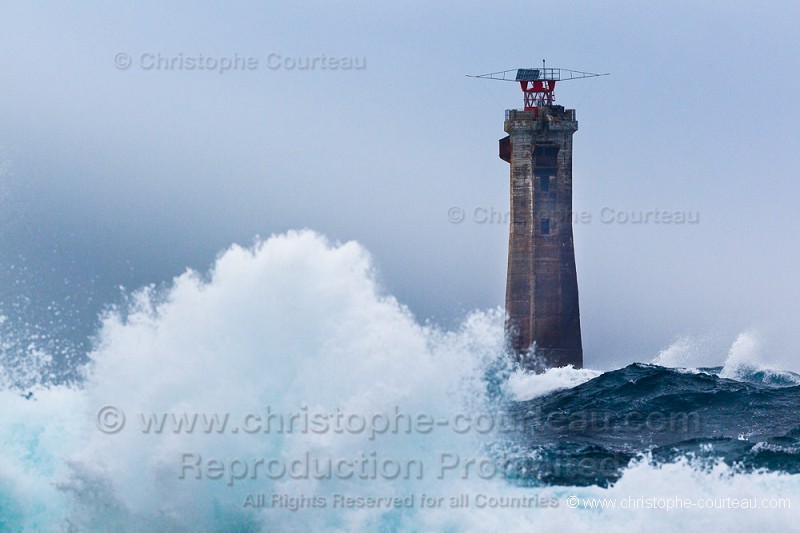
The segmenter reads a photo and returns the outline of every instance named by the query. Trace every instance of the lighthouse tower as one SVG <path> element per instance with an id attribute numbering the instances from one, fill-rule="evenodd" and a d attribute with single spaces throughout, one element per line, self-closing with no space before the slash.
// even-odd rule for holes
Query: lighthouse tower
<path id="1" fill-rule="evenodd" d="M 533 368 L 572 365 L 580 368 L 583 363 L 577 279 L 572 227 L 572 137 L 578 126 L 574 112 L 554 104 L 527 110 L 509 110 L 503 127 L 509 135 L 500 141 L 500 155 L 510 166 L 510 219 L 506 303 L 506 328 L 508 344 L 524 365 Z"/>
<path id="2" fill-rule="evenodd" d="M 510 165 L 510 220 L 506 295 L 505 299 L 507 344 L 523 366 L 529 369 L 539 371 L 549 367 L 572 365 L 577 368 L 583 366 L 583 359 L 577 277 L 572 228 L 572 165 L 573 135 L 578 128 L 575 111 L 553 103 L 556 81 L 598 75 L 577 71 L 543 68 L 539 69 L 518 69 L 512 79 L 507 71 L 479 76 L 485 78 L 519 82 L 524 96 L 523 110 L 506 110 L 504 128 L 508 135 L 500 141 L 500 157 Z"/>

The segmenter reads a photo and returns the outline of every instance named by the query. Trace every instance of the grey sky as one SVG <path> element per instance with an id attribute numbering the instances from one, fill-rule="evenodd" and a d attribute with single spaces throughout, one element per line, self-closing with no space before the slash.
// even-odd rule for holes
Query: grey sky
<path id="1" fill-rule="evenodd" d="M 4 80 L 0 102 L 0 223 L 3 298 L 44 290 L 46 299 L 95 297 L 94 313 L 117 287 L 164 282 L 187 266 L 205 269 L 224 246 L 292 228 L 310 227 L 336 240 L 359 240 L 373 253 L 384 285 L 417 315 L 450 326 L 470 310 L 503 304 L 508 226 L 474 221 L 475 208 L 502 214 L 508 210 L 508 166 L 496 156 L 505 110 L 522 104 L 515 84 L 469 79 L 465 75 L 541 64 L 613 74 L 608 77 L 561 83 L 556 102 L 577 110 L 574 161 L 574 209 L 591 215 L 591 222 L 574 226 L 586 363 L 599 369 L 647 359 L 681 335 L 722 335 L 727 346 L 741 329 L 759 328 L 784 367 L 796 368 L 800 249 L 798 215 L 800 45 L 795 32 L 800 10 L 796 2 L 668 2 L 400 2 L 389 5 L 367 2 L 53 4 L 22 2 L 0 3 L 0 70 Z M 142 54 L 166 57 L 257 58 L 258 68 L 226 71 L 143 69 Z M 604 224 L 600 217 L 610 209 L 626 213 L 659 210 L 699 213 L 699 224 Z M 291 59 L 321 56 L 364 60 L 364 70 L 275 69 L 272 53 Z M 447 219 L 451 207 L 463 209 L 467 219 L 456 225 Z M 114 66 L 118 53 L 128 54 L 133 64 L 125 70 Z"/>

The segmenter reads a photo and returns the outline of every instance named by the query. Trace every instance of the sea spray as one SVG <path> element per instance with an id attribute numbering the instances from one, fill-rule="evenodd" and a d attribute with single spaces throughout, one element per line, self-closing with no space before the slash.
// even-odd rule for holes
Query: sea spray
<path id="1" fill-rule="evenodd" d="M 378 287 L 369 254 L 356 243 L 333 244 L 311 231 L 275 236 L 248 247 L 233 246 L 220 255 L 209 274 L 185 272 L 165 290 L 145 289 L 132 296 L 130 307 L 106 315 L 82 383 L 59 386 L 34 378 L 28 391 L 6 385 L 0 393 L 0 529 L 154 531 L 208 530 L 434 530 L 507 531 L 554 530 L 637 530 L 657 522 L 671 531 L 737 527 L 788 530 L 797 522 L 800 491 L 797 475 L 788 475 L 796 465 L 796 390 L 791 380 L 778 386 L 750 382 L 752 373 L 724 381 L 712 371 L 689 374 L 651 365 L 636 365 L 605 373 L 590 370 L 556 369 L 538 377 L 509 368 L 503 356 L 503 315 L 499 310 L 471 313 L 454 332 L 419 324 L 406 308 Z M 554 485 L 533 470 L 514 469 L 515 459 L 524 458 L 534 467 L 550 464 L 547 432 L 516 435 L 479 425 L 505 411 L 540 414 L 570 447 L 556 452 L 579 458 L 586 452 L 577 433 L 549 414 L 625 409 L 645 415 L 665 410 L 660 402 L 699 394 L 700 405 L 722 396 L 730 410 L 717 411 L 711 429 L 738 432 L 752 400 L 784 415 L 756 425 L 779 433 L 751 437 L 763 441 L 714 440 L 708 432 L 692 451 L 687 447 L 672 456 L 647 452 L 640 427 L 628 434 L 593 430 L 596 447 L 628 446 L 622 469 L 607 483 L 556 480 Z M 350 462 L 362 457 L 398 461 L 418 460 L 424 469 L 421 476 L 374 475 L 374 479 L 241 476 L 241 462 L 262 459 L 286 464 L 304 456 Z M 290 415 L 305 412 L 364 417 L 402 415 L 420 423 L 407 432 L 327 431 L 263 431 L 265 413 Z M 666 511 L 679 498 L 697 502 L 742 498 L 769 503 L 792 498 L 794 507 L 735 510 L 713 507 Z M 201 480 L 191 468 L 179 478 L 185 454 L 204 463 Z M 736 458 L 759 461 L 747 469 L 726 462 L 726 447 L 733 443 Z M 159 431 L 141 425 L 152 416 L 170 415 Z M 209 429 L 202 421 L 221 420 L 228 414 L 228 425 Z M 190 431 L 185 423 L 195 415 L 208 415 Z M 13 367 L 7 376 L 32 376 Z M 528 402 L 538 402 L 548 408 L 532 411 Z M 711 462 L 689 458 L 706 452 Z M 437 470 L 445 453 L 447 472 Z M 227 482 L 224 472 L 243 478 Z M 299 501 L 315 503 L 299 509 Z M 387 501 L 414 505 L 382 505 Z"/>

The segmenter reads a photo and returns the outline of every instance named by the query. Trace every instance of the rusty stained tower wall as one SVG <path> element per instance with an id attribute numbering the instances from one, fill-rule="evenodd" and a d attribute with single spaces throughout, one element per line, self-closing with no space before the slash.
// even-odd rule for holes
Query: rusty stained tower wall
<path id="1" fill-rule="evenodd" d="M 565 110 L 562 105 L 540 106 L 529 111 L 507 110 L 504 128 L 508 136 L 500 141 L 500 157 L 510 163 L 511 200 L 508 266 L 506 297 L 506 332 L 508 344 L 524 366 L 534 370 L 571 364 L 581 368 L 583 361 L 576 270 L 572 226 L 572 135 L 578 128 L 574 110 Z M 535 354 L 529 351 L 535 342 Z"/>

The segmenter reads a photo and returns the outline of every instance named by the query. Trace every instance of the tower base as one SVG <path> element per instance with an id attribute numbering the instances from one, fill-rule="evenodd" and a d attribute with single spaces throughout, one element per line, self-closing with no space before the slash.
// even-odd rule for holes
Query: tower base
<path id="1" fill-rule="evenodd" d="M 582 368 L 583 356 L 581 349 L 551 349 L 534 347 L 525 352 L 514 352 L 515 361 L 524 369 L 538 373 L 544 373 L 548 368 L 571 366 L 577 369 Z"/>

